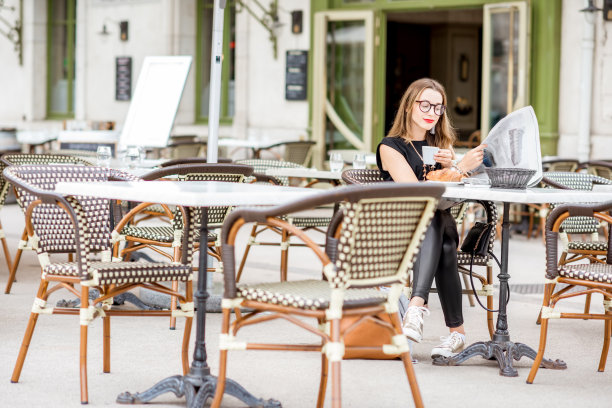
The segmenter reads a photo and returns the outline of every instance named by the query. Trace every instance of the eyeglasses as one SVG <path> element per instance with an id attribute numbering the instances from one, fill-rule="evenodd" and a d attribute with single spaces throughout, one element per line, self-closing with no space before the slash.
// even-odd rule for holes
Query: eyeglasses
<path id="1" fill-rule="evenodd" d="M 445 105 L 441 104 L 433 104 L 428 101 L 424 100 L 418 101 L 420 100 L 414 101 L 418 103 L 419 103 L 419 107 L 422 112 L 425 113 L 429 112 L 432 107 L 434 108 L 434 113 L 439 116 L 443 115 L 445 111 L 446 107 Z"/>

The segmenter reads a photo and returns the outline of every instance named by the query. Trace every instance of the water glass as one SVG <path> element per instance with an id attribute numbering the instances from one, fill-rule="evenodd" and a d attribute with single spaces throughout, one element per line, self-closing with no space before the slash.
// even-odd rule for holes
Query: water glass
<path id="1" fill-rule="evenodd" d="M 112 154 L 111 153 L 111 148 L 112 147 L 108 146 L 101 145 L 97 147 L 96 155 L 97 161 L 97 165 L 101 167 L 104 167 L 109 168 L 110 166 L 110 162 Z"/>
<path id="2" fill-rule="evenodd" d="M 353 161 L 353 168 L 356 169 L 365 169 L 366 167 L 366 160 L 365 153 L 364 153 L 359 152 L 354 154 Z"/>
<path id="3" fill-rule="evenodd" d="M 341 172 L 344 166 L 344 162 L 341 154 L 339 153 L 331 153 L 330 158 L 329 164 L 331 172 Z"/>
<path id="4" fill-rule="evenodd" d="M 133 168 L 139 165 L 141 161 L 141 152 L 139 147 L 137 146 L 130 146 L 127 148 L 126 155 L 126 159 L 128 163 L 128 168 Z"/>

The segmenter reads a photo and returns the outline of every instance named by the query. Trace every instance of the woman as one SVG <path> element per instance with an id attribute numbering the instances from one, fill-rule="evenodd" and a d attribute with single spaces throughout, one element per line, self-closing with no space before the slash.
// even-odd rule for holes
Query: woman
<path id="1" fill-rule="evenodd" d="M 452 168 L 461 173 L 465 174 L 479 166 L 482 162 L 485 145 L 481 145 L 465 154 L 462 160 L 457 164 L 452 146 L 455 139 L 455 135 L 446 112 L 447 98 L 443 86 L 433 79 L 423 78 L 412 83 L 402 97 L 392 128 L 377 148 L 377 165 L 386 181 L 407 182 L 424 181 L 428 172 L 446 168 Z M 404 334 L 413 341 L 420 342 L 423 336 L 423 315 L 430 313 L 426 307 L 431 286 L 435 280 L 446 324 L 450 331 L 450 336 L 442 338 L 442 343 L 434 348 L 431 353 L 432 358 L 440 356 L 452 356 L 463 350 L 465 343 L 465 331 L 463 325 L 461 284 L 457 270 L 457 255 L 458 235 L 454 219 L 448 210 L 437 210 L 423 242 L 413 269 L 413 287 L 408 309 L 403 320 Z M 440 148 L 434 156 L 436 164 L 432 166 L 423 164 L 422 146 L 434 146 Z"/>

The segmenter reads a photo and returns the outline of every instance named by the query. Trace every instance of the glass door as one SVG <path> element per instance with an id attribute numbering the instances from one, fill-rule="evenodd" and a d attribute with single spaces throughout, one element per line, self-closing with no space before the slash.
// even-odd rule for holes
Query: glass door
<path id="1" fill-rule="evenodd" d="M 517 109 L 525 106 L 529 103 L 528 90 L 528 66 L 529 42 L 528 5 L 526 1 L 519 1 L 510 3 L 492 4 L 484 5 L 483 34 L 483 68 L 482 89 L 481 138 L 485 139 L 489 131 L 500 119 Z"/>
<path id="2" fill-rule="evenodd" d="M 315 14 L 313 54 L 313 69 L 312 124 L 313 138 L 317 143 L 313 163 L 320 169 L 327 158 L 327 151 L 334 149 L 345 149 L 370 151 L 372 142 L 374 41 L 374 11 L 326 11 Z"/>

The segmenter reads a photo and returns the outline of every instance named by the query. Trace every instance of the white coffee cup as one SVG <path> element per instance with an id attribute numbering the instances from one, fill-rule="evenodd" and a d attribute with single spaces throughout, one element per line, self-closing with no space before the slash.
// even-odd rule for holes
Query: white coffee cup
<path id="1" fill-rule="evenodd" d="M 439 150 L 439 148 L 437 147 L 427 146 L 423 146 L 422 149 L 423 163 L 429 165 L 435 165 L 436 163 L 434 156 Z"/>

